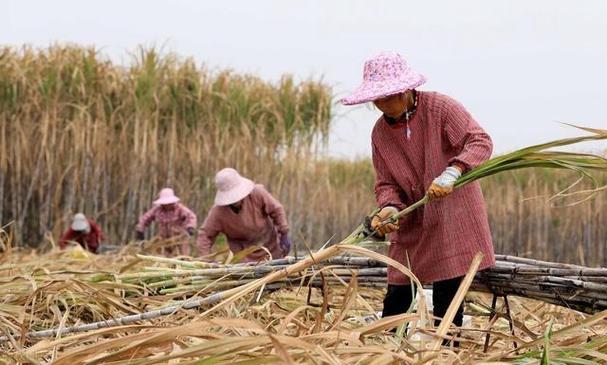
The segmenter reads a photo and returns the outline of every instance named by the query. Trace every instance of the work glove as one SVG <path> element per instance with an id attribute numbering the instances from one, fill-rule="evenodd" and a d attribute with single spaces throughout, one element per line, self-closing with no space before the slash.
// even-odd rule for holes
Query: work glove
<path id="1" fill-rule="evenodd" d="M 189 236 L 193 236 L 194 234 L 194 227 L 188 227 L 186 230 Z"/>
<path id="2" fill-rule="evenodd" d="M 434 179 L 432 183 L 427 192 L 428 196 L 432 199 L 437 199 L 445 197 L 452 193 L 454 185 L 457 180 L 461 175 L 461 171 L 458 167 L 452 166 L 448 166 L 445 170 L 441 175 Z"/>
<path id="3" fill-rule="evenodd" d="M 144 240 L 144 232 L 142 231 L 136 231 L 136 232 L 135 236 L 136 240 Z"/>
<path id="4" fill-rule="evenodd" d="M 373 217 L 371 223 L 371 228 L 383 236 L 387 234 L 399 230 L 399 225 L 398 221 L 393 223 L 389 223 L 384 225 L 380 224 L 386 219 L 397 213 L 398 213 L 398 209 L 391 206 L 387 206 L 383 208 L 377 213 Z"/>
<path id="5" fill-rule="evenodd" d="M 286 233 L 282 234 L 281 234 L 279 243 L 281 248 L 285 254 L 289 253 L 291 248 L 292 242 L 288 234 Z"/>

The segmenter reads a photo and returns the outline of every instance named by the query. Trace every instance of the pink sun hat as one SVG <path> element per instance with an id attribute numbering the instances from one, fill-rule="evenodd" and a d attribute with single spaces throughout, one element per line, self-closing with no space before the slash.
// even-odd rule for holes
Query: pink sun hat
<path id="1" fill-rule="evenodd" d="M 363 83 L 350 95 L 342 99 L 341 102 L 346 105 L 354 105 L 368 102 L 416 88 L 426 82 L 426 77 L 413 71 L 409 66 L 405 59 L 399 54 L 395 52 L 383 52 L 370 59 L 365 62 L 363 74 Z"/>
<path id="2" fill-rule="evenodd" d="M 215 175 L 215 183 L 217 191 L 214 203 L 218 206 L 226 206 L 238 202 L 250 194 L 254 188 L 255 184 L 253 181 L 243 177 L 233 168 L 224 168 Z"/>
<path id="3" fill-rule="evenodd" d="M 178 202 L 181 200 L 174 193 L 173 189 L 169 188 L 164 188 L 159 192 L 158 199 L 153 202 L 153 204 L 158 205 L 164 205 L 173 204 Z"/>

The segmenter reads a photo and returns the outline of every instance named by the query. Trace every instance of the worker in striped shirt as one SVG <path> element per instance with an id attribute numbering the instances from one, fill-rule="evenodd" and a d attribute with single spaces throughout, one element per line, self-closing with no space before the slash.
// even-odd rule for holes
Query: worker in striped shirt
<path id="1" fill-rule="evenodd" d="M 434 317 L 443 317 L 472 261 L 477 251 L 484 254 L 480 269 L 489 268 L 495 264 L 494 252 L 484 200 L 479 183 L 475 182 L 454 190 L 455 181 L 462 175 L 490 158 L 492 151 L 492 140 L 465 108 L 451 97 L 435 92 L 417 90 L 427 78 L 411 69 L 405 59 L 396 52 L 384 52 L 365 62 L 362 85 L 351 95 L 341 100 L 344 104 L 351 105 L 372 102 L 382 113 L 374 126 L 371 137 L 373 162 L 376 174 L 375 195 L 380 210 L 372 220 L 372 227 L 390 240 L 389 257 L 409 267 L 422 283 L 433 283 Z M 412 290 L 409 279 L 397 269 L 388 268 L 388 291 L 384 300 L 383 317 L 406 312 L 412 301 Z M 381 224 L 385 219 L 423 198 L 427 194 L 432 201 L 393 224 Z M 461 327 L 464 309 L 460 307 L 453 322 Z"/>

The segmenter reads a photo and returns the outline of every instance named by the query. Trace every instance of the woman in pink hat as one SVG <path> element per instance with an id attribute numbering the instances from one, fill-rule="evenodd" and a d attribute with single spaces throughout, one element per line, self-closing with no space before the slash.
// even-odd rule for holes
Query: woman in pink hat
<path id="1" fill-rule="evenodd" d="M 424 76 L 413 71 L 399 54 L 391 52 L 377 55 L 365 63 L 362 84 L 353 94 L 343 99 L 342 104 L 350 105 L 372 102 L 382 113 L 372 131 L 372 157 L 376 174 L 375 195 L 380 211 L 372 220 L 372 227 L 383 235 L 390 235 L 389 256 L 401 263 L 410 266 L 414 274 L 424 283 L 434 283 L 433 300 L 435 317 L 443 317 L 475 254 L 480 251 L 484 254 L 481 270 L 494 265 L 495 259 L 484 200 L 479 183 L 471 183 L 453 192 L 454 183 L 460 176 L 489 158 L 492 151 L 492 140 L 460 103 L 441 93 L 415 90 L 427 80 Z M 388 288 L 384 303 L 383 316 L 405 313 L 412 301 L 412 291 L 407 278 L 394 268 L 388 268 Z M 423 198 L 427 193 L 433 201 L 394 224 L 380 225 L 381 221 L 409 205 Z M 453 323 L 461 327 L 463 316 L 461 306 Z"/>
<path id="2" fill-rule="evenodd" d="M 214 204 L 199 231 L 197 240 L 200 255 L 205 256 L 211 254 L 211 247 L 216 237 L 221 233 L 225 234 L 231 251 L 236 253 L 250 246 L 257 245 L 263 246 L 267 250 L 261 249 L 253 252 L 246 257 L 246 261 L 256 261 L 269 258 L 268 251 L 271 255 L 272 259 L 284 257 L 290 251 L 291 243 L 285 210 L 279 201 L 272 196 L 263 186 L 243 177 L 235 170 L 231 168 L 224 168 L 216 174 L 215 181 L 217 191 Z"/>
<path id="3" fill-rule="evenodd" d="M 158 230 L 158 236 L 165 239 L 181 235 L 185 235 L 192 236 L 197 224 L 197 217 L 193 212 L 181 203 L 179 198 L 174 193 L 173 189 L 169 188 L 163 188 L 160 192 L 157 200 L 153 201 L 154 207 L 140 217 L 136 229 L 136 237 L 139 241 L 144 239 L 144 231 L 152 222 L 156 222 Z M 181 249 L 181 255 L 190 255 L 190 248 L 188 240 L 184 240 Z M 167 248 L 167 254 L 172 255 L 172 249 Z"/>

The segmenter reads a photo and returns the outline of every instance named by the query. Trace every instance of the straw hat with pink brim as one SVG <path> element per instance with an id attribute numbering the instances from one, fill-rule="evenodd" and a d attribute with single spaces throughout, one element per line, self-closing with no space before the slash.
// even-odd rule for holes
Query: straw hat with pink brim
<path id="1" fill-rule="evenodd" d="M 176 203 L 180 201 L 180 197 L 179 199 L 174 193 L 173 189 L 169 188 L 164 188 L 159 192 L 158 199 L 153 202 L 153 204 L 158 205 L 167 205 Z"/>
<path id="2" fill-rule="evenodd" d="M 243 199 L 251 193 L 254 188 L 255 184 L 253 181 L 243 177 L 233 168 L 224 168 L 215 175 L 215 183 L 217 191 L 214 203 L 218 206 L 226 206 L 237 202 Z"/>
<path id="3" fill-rule="evenodd" d="M 364 103 L 372 101 L 413 89 L 425 83 L 426 77 L 413 71 L 409 66 L 404 58 L 400 54 L 393 52 L 384 52 L 366 61 L 364 66 L 363 77 L 363 83 L 350 95 L 342 99 L 341 102 L 346 105 L 352 105 Z"/>

